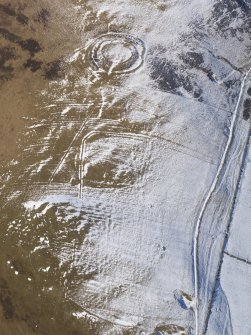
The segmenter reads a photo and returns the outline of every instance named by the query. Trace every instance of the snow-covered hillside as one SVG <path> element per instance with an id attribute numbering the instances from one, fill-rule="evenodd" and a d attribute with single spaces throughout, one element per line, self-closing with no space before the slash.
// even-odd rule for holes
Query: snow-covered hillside
<path id="1" fill-rule="evenodd" d="M 164 335 L 168 334 L 207 335 L 250 335 L 251 271 L 250 238 L 250 151 L 249 147 L 251 100 L 251 4 L 249 0 L 137 0 L 118 1 L 104 0 L 54 1 L 53 5 L 44 0 L 40 6 L 48 11 L 44 25 L 37 29 L 37 21 L 29 25 L 41 36 L 41 50 L 33 51 L 29 65 L 41 62 L 34 75 L 46 78 L 31 94 L 33 98 L 32 108 L 24 109 L 21 116 L 25 123 L 18 135 L 18 150 L 5 159 L 0 172 L 2 176 L 2 224 L 0 232 L 4 243 L 1 247 L 4 292 L 13 292 L 15 284 L 21 292 L 28 286 L 26 293 L 17 293 L 19 303 L 14 314 L 18 323 L 22 320 L 31 332 L 36 328 L 38 334 L 58 334 L 54 331 L 64 317 L 53 307 L 44 318 L 33 312 L 33 304 L 62 306 L 70 326 L 59 334 L 70 334 L 68 329 L 78 329 L 74 334 L 117 335 Z M 1 28 L 0 37 L 5 43 L 13 43 L 24 50 L 24 41 L 15 38 Z M 25 310 L 37 326 L 33 329 L 25 318 Z M 20 57 L 8 58 L 18 70 Z M 60 55 L 59 60 L 52 59 L 53 45 Z M 11 16 L 9 11 L 0 6 L 4 16 Z M 28 16 L 29 5 L 19 11 Z M 29 297 L 35 293 L 39 298 L 34 301 Z M 45 67 L 45 57 L 52 57 Z M 11 84 L 2 82 L 3 88 Z"/>

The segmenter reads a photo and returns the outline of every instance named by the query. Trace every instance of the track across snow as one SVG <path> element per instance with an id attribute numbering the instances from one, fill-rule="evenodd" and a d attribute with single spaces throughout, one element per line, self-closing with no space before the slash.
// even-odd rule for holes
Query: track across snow
<path id="1" fill-rule="evenodd" d="M 199 335 L 199 287 L 198 264 L 198 246 L 199 236 L 202 219 L 208 204 L 219 180 L 220 176 L 226 160 L 233 138 L 234 134 L 234 130 L 239 109 L 242 98 L 244 91 L 246 81 L 251 71 L 250 67 L 249 69 L 245 74 L 242 80 L 241 86 L 236 106 L 233 115 L 229 132 L 229 136 L 221 159 L 220 163 L 215 176 L 208 193 L 204 201 L 197 220 L 194 234 L 193 245 L 193 255 L 194 277 L 195 299 L 195 334 Z"/>

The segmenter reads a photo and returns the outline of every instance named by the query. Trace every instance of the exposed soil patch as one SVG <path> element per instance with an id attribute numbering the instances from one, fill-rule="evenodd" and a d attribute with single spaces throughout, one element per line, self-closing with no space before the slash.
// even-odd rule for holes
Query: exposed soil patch
<path id="1" fill-rule="evenodd" d="M 44 25 L 44 27 L 47 27 L 48 25 L 49 20 L 51 15 L 48 9 L 44 8 L 42 8 L 36 15 L 34 19 L 36 23 L 37 22 L 38 22 Z"/>
<path id="2" fill-rule="evenodd" d="M 18 43 L 24 51 L 25 50 L 29 51 L 32 56 L 36 55 L 34 54 L 42 50 L 41 46 L 40 45 L 36 40 L 32 39 L 28 39 L 26 40 L 22 40 L 18 42 Z"/>
<path id="3" fill-rule="evenodd" d="M 41 65 L 44 63 L 41 61 L 37 61 L 33 59 L 29 58 L 24 64 L 24 67 L 29 69 L 33 72 L 35 72 L 41 68 Z"/>
<path id="4" fill-rule="evenodd" d="M 30 52 L 31 56 L 32 56 L 36 55 L 34 54 L 42 50 L 41 46 L 40 45 L 36 40 L 32 39 L 23 40 L 18 36 L 10 32 L 6 29 L 4 28 L 0 28 L 0 35 L 5 39 L 13 43 L 17 44 L 24 50 L 26 50 Z"/>
<path id="5" fill-rule="evenodd" d="M 158 87 L 161 91 L 167 92 L 179 95 L 183 96 L 186 90 L 191 97 L 198 98 L 201 96 L 201 90 L 192 83 L 191 80 L 180 71 L 177 66 L 169 62 L 167 59 L 163 58 L 156 57 L 151 61 L 150 70 L 150 75 L 153 80 L 157 83 Z"/>
<path id="6" fill-rule="evenodd" d="M 214 7 L 212 20 L 214 21 L 218 31 L 224 36 L 231 35 L 236 37 L 239 39 L 238 33 L 242 34 L 245 30 L 250 33 L 250 27 L 247 19 L 251 12 L 251 8 L 247 1 L 241 0 L 222 0 L 224 1 L 219 1 L 215 3 Z M 237 17 L 242 19 L 242 23 L 239 25 L 230 25 Z M 224 14 L 227 13 L 227 15 Z"/>
<path id="7" fill-rule="evenodd" d="M 56 79 L 60 77 L 61 66 L 61 62 L 60 60 L 56 60 L 56 61 L 51 62 L 47 64 L 45 71 L 44 76 L 46 79 L 51 80 Z"/>
<path id="8" fill-rule="evenodd" d="M 0 11 L 10 16 L 15 17 L 18 22 L 24 25 L 27 25 L 29 21 L 29 18 L 20 12 L 18 12 L 10 5 L 12 4 L 0 4 Z"/>
<path id="9" fill-rule="evenodd" d="M 176 334 L 185 335 L 186 333 L 185 329 L 182 327 L 174 324 L 171 324 L 167 325 L 163 325 L 156 327 L 154 333 L 152 335 L 158 334 L 156 335 L 169 334 Z"/>
<path id="10" fill-rule="evenodd" d="M 15 317 L 15 312 L 14 307 L 12 302 L 11 293 L 8 286 L 7 282 L 3 279 L 0 279 L 0 303 L 2 307 L 3 311 L 3 316 L 4 314 L 5 319 L 11 319 Z"/>
<path id="11" fill-rule="evenodd" d="M 187 53 L 182 55 L 181 57 L 185 64 L 189 65 L 191 68 L 195 68 L 199 69 L 201 68 L 203 63 L 204 63 L 204 59 L 202 54 L 201 53 L 191 52 L 187 52 Z"/>
<path id="12" fill-rule="evenodd" d="M 250 118 L 251 112 L 251 99 L 246 99 L 244 102 L 243 118 L 246 120 L 248 120 Z"/>
<path id="13" fill-rule="evenodd" d="M 13 73 L 14 69 L 12 65 L 8 63 L 10 62 L 8 61 L 15 59 L 16 57 L 15 51 L 14 48 L 8 47 L 1 47 L 0 50 L 0 81 L 4 81 L 9 80 L 13 78 Z"/>
<path id="14" fill-rule="evenodd" d="M 207 67 L 204 63 L 204 59 L 202 54 L 200 53 L 192 52 L 188 52 L 185 54 L 181 55 L 181 59 L 183 60 L 185 64 L 191 68 L 194 68 L 204 72 L 211 81 L 215 81 L 213 72 L 212 71 L 212 70 Z"/>
<path id="15" fill-rule="evenodd" d="M 5 39 L 11 42 L 16 43 L 17 43 L 21 41 L 21 38 L 14 34 L 10 32 L 6 29 L 4 28 L 0 28 L 0 36 L 1 36 Z"/>

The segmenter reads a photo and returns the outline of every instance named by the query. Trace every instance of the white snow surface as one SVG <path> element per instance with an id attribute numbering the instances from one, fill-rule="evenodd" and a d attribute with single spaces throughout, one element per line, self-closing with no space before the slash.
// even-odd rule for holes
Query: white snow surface
<path id="1" fill-rule="evenodd" d="M 250 223 L 251 207 L 251 150 L 249 145 L 249 149 L 246 154 L 246 163 L 240 183 L 235 206 L 228 242 L 226 249 L 226 254 L 224 255 L 223 264 L 221 275 L 222 287 L 227 297 L 231 314 L 231 320 L 233 328 L 233 334 L 243 333 L 247 334 L 251 333 L 251 327 L 250 323 L 251 315 L 250 303 L 251 299 L 251 258 L 250 245 L 251 227 Z"/>
<path id="2" fill-rule="evenodd" d="M 232 221 L 230 233 L 226 250 L 228 253 L 236 256 L 248 261 L 251 261 L 250 239 L 251 233 L 251 226 L 250 222 L 251 212 L 251 150 L 249 146 L 249 150 L 246 155 L 246 165 L 243 172 L 241 181 L 239 187 L 239 191 L 237 196 L 233 219 Z"/>

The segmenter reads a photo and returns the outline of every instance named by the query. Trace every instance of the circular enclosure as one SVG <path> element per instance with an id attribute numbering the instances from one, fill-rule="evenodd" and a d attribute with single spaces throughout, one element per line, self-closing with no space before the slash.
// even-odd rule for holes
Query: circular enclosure
<path id="1" fill-rule="evenodd" d="M 89 55 L 92 62 L 95 68 L 100 71 L 109 74 L 124 74 L 132 72 L 138 69 L 142 64 L 144 60 L 145 48 L 144 44 L 141 40 L 130 35 L 119 33 L 109 33 L 99 36 L 90 46 L 89 51 Z"/>

